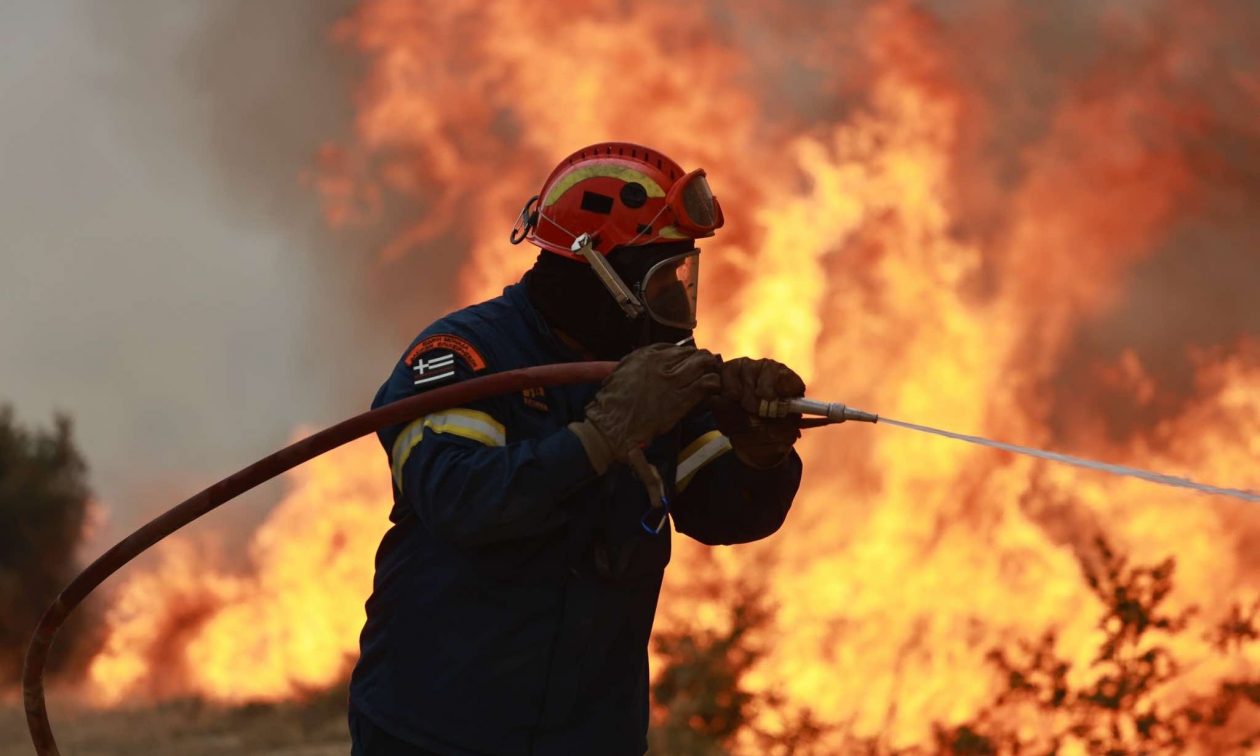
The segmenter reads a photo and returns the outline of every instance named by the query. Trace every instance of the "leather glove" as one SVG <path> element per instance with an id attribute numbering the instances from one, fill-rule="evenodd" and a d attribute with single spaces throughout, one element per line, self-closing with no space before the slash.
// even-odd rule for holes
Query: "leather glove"
<path id="1" fill-rule="evenodd" d="M 602 474 L 613 461 L 638 463 L 635 468 L 643 466 L 641 446 L 672 428 L 700 403 L 721 389 L 720 359 L 708 351 L 668 344 L 655 344 L 635 350 L 623 359 L 586 408 L 584 420 L 567 426 L 578 436 L 596 472 Z"/>
<path id="2" fill-rule="evenodd" d="M 779 465 L 787 456 L 801 434 L 795 418 L 765 418 L 766 403 L 771 400 L 802 397 L 806 391 L 804 381 L 787 366 L 770 359 L 737 358 L 723 363 L 721 370 L 721 400 L 713 407 L 719 430 L 730 439 L 733 449 L 741 461 L 755 468 L 766 469 Z"/>

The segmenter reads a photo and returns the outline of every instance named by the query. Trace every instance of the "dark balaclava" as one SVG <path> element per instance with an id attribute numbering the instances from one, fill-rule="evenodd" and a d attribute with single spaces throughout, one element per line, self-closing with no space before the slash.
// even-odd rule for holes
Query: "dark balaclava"
<path id="1" fill-rule="evenodd" d="M 691 331 L 660 324 L 646 314 L 635 320 L 628 318 L 589 265 L 543 250 L 524 279 L 530 301 L 552 328 L 561 331 L 578 342 L 598 359 L 617 360 L 636 348 L 654 343 L 675 343 L 691 335 Z M 637 294 L 641 282 L 650 268 L 662 260 L 694 249 L 694 240 L 671 242 L 614 249 L 607 256 L 609 263 L 630 289 Z"/>

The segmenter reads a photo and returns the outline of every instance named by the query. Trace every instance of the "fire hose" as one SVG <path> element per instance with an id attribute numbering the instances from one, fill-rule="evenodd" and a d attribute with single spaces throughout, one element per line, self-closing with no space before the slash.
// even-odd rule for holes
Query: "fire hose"
<path id="1" fill-rule="evenodd" d="M 582 362 L 540 366 L 498 373 L 435 389 L 361 414 L 298 441 L 221 480 L 150 521 L 103 553 L 68 584 L 42 615 L 27 652 L 23 672 L 24 705 L 32 741 L 39 756 L 60 756 L 47 714 L 43 677 L 48 652 L 58 631 L 68 616 L 95 588 L 129 562 L 167 536 L 232 499 L 319 455 L 373 432 L 472 401 L 542 387 L 600 382 L 609 376 L 617 362 Z M 797 421 L 801 429 L 848 421 L 883 422 L 899 427 L 1102 472 L 1138 478 L 1159 484 L 1260 503 L 1260 494 L 1240 489 L 1212 486 L 1184 478 L 1027 447 L 886 418 L 841 404 L 802 398 L 762 402 L 761 416 L 813 415 Z"/>
<path id="2" fill-rule="evenodd" d="M 56 756 L 60 754 L 48 717 L 43 680 L 48 651 L 66 618 L 96 587 L 137 556 L 167 536 L 232 499 L 319 455 L 373 432 L 438 411 L 489 397 L 520 392 L 530 388 L 601 382 L 615 368 L 615 362 L 584 362 L 541 366 L 498 373 L 439 388 L 360 414 L 298 441 L 217 482 L 143 525 L 97 558 L 68 584 L 42 615 L 26 654 L 23 673 L 23 696 L 29 730 L 37 755 Z"/>

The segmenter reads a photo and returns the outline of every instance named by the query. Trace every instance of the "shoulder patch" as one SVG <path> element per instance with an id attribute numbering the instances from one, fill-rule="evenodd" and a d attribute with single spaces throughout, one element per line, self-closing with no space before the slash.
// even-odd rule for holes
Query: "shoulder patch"
<path id="1" fill-rule="evenodd" d="M 474 373 L 487 367 L 484 358 L 474 346 L 460 337 L 448 334 L 439 334 L 425 338 L 412 348 L 404 359 L 415 375 L 414 384 L 418 386 L 439 382 L 455 376 L 455 359 L 457 355 Z"/>
<path id="2" fill-rule="evenodd" d="M 410 365 L 422 354 L 429 351 L 444 350 L 460 357 L 474 372 L 484 369 L 486 365 L 484 358 L 474 346 L 460 337 L 448 334 L 439 334 L 422 339 L 408 354 L 404 361 Z"/>

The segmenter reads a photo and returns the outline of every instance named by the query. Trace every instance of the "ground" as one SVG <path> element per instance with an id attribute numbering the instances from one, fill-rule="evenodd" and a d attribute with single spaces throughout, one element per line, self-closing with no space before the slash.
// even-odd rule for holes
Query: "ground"
<path id="1" fill-rule="evenodd" d="M 273 756 L 344 756 L 350 752 L 345 712 L 344 691 L 337 695 L 325 695 L 300 704 L 254 705 L 231 708 L 194 701 L 178 701 L 145 708 L 105 711 L 78 710 L 50 701 L 53 728 L 65 756 L 119 756 L 126 754 L 201 756 L 224 754 L 265 754 Z M 21 706 L 10 701 L 0 708 L 0 756 L 28 756 L 33 752 Z"/>

